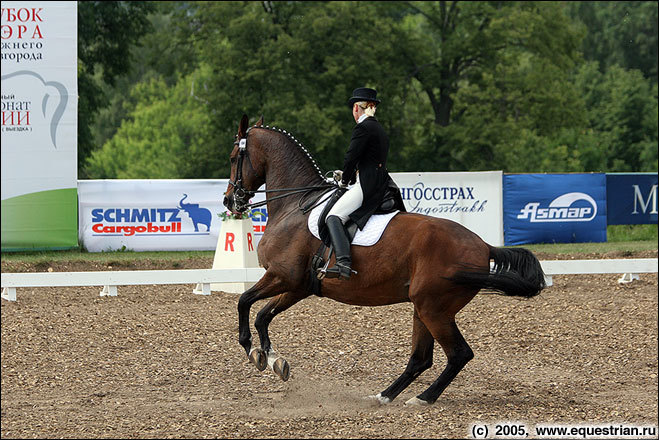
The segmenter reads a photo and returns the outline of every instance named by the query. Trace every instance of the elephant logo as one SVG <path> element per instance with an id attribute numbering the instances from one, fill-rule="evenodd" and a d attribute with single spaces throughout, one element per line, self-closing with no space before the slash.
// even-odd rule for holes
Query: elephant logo
<path id="1" fill-rule="evenodd" d="M 212 217 L 211 211 L 205 208 L 200 208 L 198 204 L 186 203 L 182 202 L 189 196 L 184 193 L 184 196 L 179 203 L 178 209 L 185 211 L 189 216 L 193 222 L 195 228 L 195 232 L 199 232 L 198 228 L 200 224 L 206 225 L 208 232 L 210 228 Z"/>

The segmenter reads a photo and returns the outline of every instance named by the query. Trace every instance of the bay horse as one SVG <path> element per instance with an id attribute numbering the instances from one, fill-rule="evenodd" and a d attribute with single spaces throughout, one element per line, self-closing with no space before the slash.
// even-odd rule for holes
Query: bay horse
<path id="1" fill-rule="evenodd" d="M 400 212 L 393 217 L 379 241 L 371 247 L 351 246 L 353 268 L 359 273 L 348 279 L 323 279 L 321 295 L 348 305 L 377 306 L 409 302 L 414 305 L 411 355 L 404 371 L 388 388 L 371 397 L 383 404 L 391 402 L 423 372 L 432 366 L 434 341 L 438 342 L 447 357 L 447 364 L 439 377 L 422 393 L 406 402 L 411 405 L 432 404 L 474 355 L 455 323 L 455 316 L 482 288 L 499 294 L 529 298 L 538 294 L 545 286 L 544 274 L 537 258 L 525 248 L 497 248 L 485 243 L 478 235 L 454 221 L 414 213 Z M 223 204 L 234 213 L 244 212 L 250 207 L 249 200 L 265 182 L 268 224 L 257 249 L 259 263 L 265 270 L 264 276 L 241 295 L 238 302 L 239 342 L 252 362 L 262 371 L 268 366 L 285 381 L 290 377 L 289 363 L 272 349 L 267 327 L 275 316 L 311 295 L 311 261 L 321 242 L 308 231 L 306 214 L 300 208 L 300 191 L 326 191 L 328 182 L 307 150 L 289 133 L 284 130 L 263 126 L 263 117 L 254 125 L 248 128 L 248 117 L 243 115 L 238 128 L 235 145 L 230 155 L 231 172 Z M 257 300 L 272 298 L 258 313 L 254 322 L 260 341 L 260 347 L 253 347 L 250 326 L 250 308 Z"/>

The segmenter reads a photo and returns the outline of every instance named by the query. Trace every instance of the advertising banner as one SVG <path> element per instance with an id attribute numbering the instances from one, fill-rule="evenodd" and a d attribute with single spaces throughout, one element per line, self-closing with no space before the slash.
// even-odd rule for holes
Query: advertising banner
<path id="1" fill-rule="evenodd" d="M 503 178 L 504 233 L 506 246 L 535 243 L 606 242 L 606 174 L 534 174 L 512 175 L 505 174 Z"/>
<path id="2" fill-rule="evenodd" d="M 78 180 L 79 210 L 79 241 L 89 252 L 96 252 L 125 249 L 135 251 L 198 250 L 215 250 L 222 223 L 219 214 L 227 212 L 222 203 L 229 179 L 197 180 Z M 501 172 L 474 173 L 392 173 L 392 177 L 400 187 L 408 211 L 452 219 L 463 224 L 493 246 L 503 245 L 502 199 Z M 268 217 L 267 208 L 263 206 L 251 210 L 255 242 L 257 246 L 265 230 Z M 250 202 L 265 201 L 264 193 L 258 193 Z"/>
<path id="3" fill-rule="evenodd" d="M 215 250 L 222 223 L 220 214 L 227 211 L 222 203 L 228 184 L 228 179 L 206 180 L 82 180 L 78 182 L 79 204 L 80 244 L 90 252 L 118 250 L 148 251 Z M 265 206 L 252 216 L 256 246 L 262 237 L 267 218 Z M 260 193 L 251 200 L 257 202 L 266 198 Z"/>
<path id="4" fill-rule="evenodd" d="M 447 172 L 425 173 L 391 173 L 391 177 L 400 188 L 403 200 L 408 211 L 436 217 L 449 219 L 461 224 L 477 234 L 485 241 L 492 246 L 503 246 L 502 171 L 488 171 L 486 172 Z"/>
<path id="5" fill-rule="evenodd" d="M 1 23 L 1 55 L 2 59 L 1 92 L 2 117 L 1 150 L 1 234 L 2 250 L 40 249 L 59 249 L 77 246 L 77 40 L 77 2 L 39 1 L 29 2 L 3 1 Z"/>
<path id="6" fill-rule="evenodd" d="M 658 173 L 612 173 L 606 175 L 607 221 L 610 225 L 633 224 L 658 224 L 657 193 Z"/>

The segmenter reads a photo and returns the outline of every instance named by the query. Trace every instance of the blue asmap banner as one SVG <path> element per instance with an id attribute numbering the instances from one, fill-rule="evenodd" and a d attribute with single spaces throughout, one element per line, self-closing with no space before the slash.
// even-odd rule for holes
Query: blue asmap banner
<path id="1" fill-rule="evenodd" d="M 538 243 L 606 242 L 606 175 L 602 173 L 595 174 L 524 174 L 503 176 L 504 238 L 505 246 Z"/>
<path id="2" fill-rule="evenodd" d="M 611 225 L 632 224 L 658 224 L 657 193 L 658 173 L 612 173 L 606 175 L 607 213 L 607 223 Z"/>

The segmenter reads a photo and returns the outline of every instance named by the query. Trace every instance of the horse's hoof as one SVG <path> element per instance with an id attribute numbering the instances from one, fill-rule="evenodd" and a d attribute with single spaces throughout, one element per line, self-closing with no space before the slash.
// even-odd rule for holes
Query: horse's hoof
<path id="1" fill-rule="evenodd" d="M 382 396 L 381 393 L 379 393 L 376 395 L 367 396 L 367 399 L 376 400 L 379 404 L 384 405 L 391 403 L 391 399 L 387 397 Z"/>
<path id="2" fill-rule="evenodd" d="M 414 397 L 405 402 L 406 407 L 407 406 L 426 406 L 430 405 L 430 403 L 417 397 Z"/>
<path id="3" fill-rule="evenodd" d="M 264 350 L 260 348 L 255 348 L 250 352 L 249 357 L 250 362 L 256 366 L 259 371 L 264 371 L 267 366 L 267 356 Z"/>
<path id="4" fill-rule="evenodd" d="M 274 363 L 272 368 L 275 373 L 284 381 L 288 380 L 290 376 L 290 368 L 288 362 L 282 358 L 278 358 Z"/>

